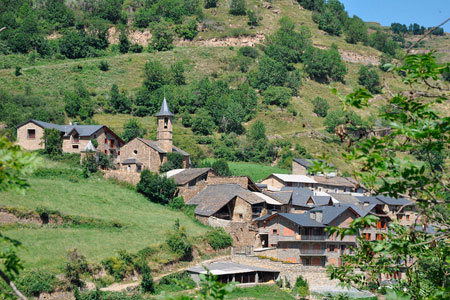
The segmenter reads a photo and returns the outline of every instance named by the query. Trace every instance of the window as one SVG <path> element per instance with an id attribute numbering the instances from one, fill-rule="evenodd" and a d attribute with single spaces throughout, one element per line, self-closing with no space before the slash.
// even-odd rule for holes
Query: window
<path id="1" fill-rule="evenodd" d="M 106 154 L 109 152 L 105 149 L 104 152 Z"/>
<path id="2" fill-rule="evenodd" d="M 329 252 L 335 252 L 336 246 L 334 245 L 329 245 Z"/>
<path id="3" fill-rule="evenodd" d="M 95 138 L 97 138 L 97 135 L 95 134 L 92 136 Z"/>
<path id="4" fill-rule="evenodd" d="M 167 129 L 168 127 L 168 118 L 164 118 L 164 128 Z"/>
<path id="5" fill-rule="evenodd" d="M 135 150 L 132 152 L 136 155 L 139 153 L 137 152 L 139 151 Z"/>
<path id="6" fill-rule="evenodd" d="M 401 220 L 403 219 L 403 215 L 398 215 L 398 219 Z"/>
<path id="7" fill-rule="evenodd" d="M 410 219 L 410 215 L 406 215 L 406 220 L 409 221 Z"/>
<path id="8" fill-rule="evenodd" d="M 111 139 L 110 142 L 110 148 L 114 148 L 115 144 L 115 141 Z"/>
<path id="9" fill-rule="evenodd" d="M 72 148 L 75 149 L 79 149 L 79 145 L 72 145 Z"/>
<path id="10" fill-rule="evenodd" d="M 76 133 L 74 136 L 73 134 L 73 143 L 79 143 L 79 137 Z"/>
<path id="11" fill-rule="evenodd" d="M 287 247 L 287 243 L 281 243 L 283 251 L 284 249 L 285 251 Z"/>
<path id="12" fill-rule="evenodd" d="M 35 129 L 28 129 L 27 131 L 27 135 L 28 139 L 35 139 L 36 135 L 35 137 Z"/>
<path id="13" fill-rule="evenodd" d="M 243 214 L 239 214 L 239 219 L 242 220 L 243 218 Z"/>
<path id="14" fill-rule="evenodd" d="M 118 155 L 120 155 L 120 151 L 118 151 Z"/>
<path id="15" fill-rule="evenodd" d="M 376 240 L 383 240 L 383 238 L 382 234 L 376 234 Z"/>
<path id="16" fill-rule="evenodd" d="M 272 232 L 273 235 L 278 235 L 278 229 L 273 229 Z"/>
<path id="17" fill-rule="evenodd" d="M 105 144 L 109 143 L 108 142 L 107 138 L 105 138 L 104 141 Z"/>
<path id="18" fill-rule="evenodd" d="M 362 235 L 365 240 L 371 240 L 371 234 L 369 233 L 363 233 L 363 235 Z"/>

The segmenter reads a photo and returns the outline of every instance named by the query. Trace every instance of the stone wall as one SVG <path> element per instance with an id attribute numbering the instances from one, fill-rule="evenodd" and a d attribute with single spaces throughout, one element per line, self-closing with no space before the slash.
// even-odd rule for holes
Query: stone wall
<path id="1" fill-rule="evenodd" d="M 103 172 L 104 174 L 104 178 L 107 179 L 115 179 L 115 180 L 127 182 L 131 184 L 136 185 L 140 180 L 140 173 L 136 173 L 123 171 L 115 170 L 108 170 Z"/>
<path id="2" fill-rule="evenodd" d="M 248 178 L 244 176 L 231 176 L 227 177 L 215 176 L 215 175 L 211 173 L 212 174 L 208 174 L 208 178 L 207 181 L 208 185 L 221 184 L 237 184 L 246 189 L 248 188 Z"/>
<path id="3" fill-rule="evenodd" d="M 330 280 L 327 275 L 325 267 L 313 266 L 303 266 L 299 264 L 279 262 L 268 259 L 261 259 L 256 256 L 232 255 L 232 261 L 236 263 L 270 269 L 280 271 L 280 277 L 288 279 L 291 285 L 295 284 L 296 279 L 300 275 L 308 281 L 309 287 L 329 287 L 336 286 L 339 282 L 336 280 Z"/>
<path id="4" fill-rule="evenodd" d="M 192 198 L 205 188 L 207 186 L 207 182 L 203 181 L 198 181 L 195 186 L 191 186 L 191 187 L 187 184 L 183 186 L 179 186 L 178 189 L 178 195 L 182 196 L 185 202 L 189 201 Z"/>
<path id="5" fill-rule="evenodd" d="M 292 174 L 297 175 L 307 175 L 307 169 L 303 166 L 293 160 L 292 163 Z"/>
<path id="6" fill-rule="evenodd" d="M 143 168 L 148 169 L 153 172 L 159 172 L 159 169 L 162 163 L 164 163 L 166 156 L 165 154 L 160 154 L 149 146 L 143 142 L 136 138 L 125 145 L 121 149 L 121 153 L 119 159 L 122 162 L 129 158 L 135 158 L 139 160 L 143 164 Z"/>
<path id="7" fill-rule="evenodd" d="M 28 122 L 28 123 L 22 126 L 17 129 L 17 144 L 21 146 L 23 149 L 28 150 L 35 150 L 42 149 L 45 147 L 44 143 L 41 144 L 44 132 L 44 129 L 32 122 Z M 34 128 L 35 132 L 35 137 L 33 138 L 29 138 L 28 135 L 28 131 L 29 129 L 33 130 Z"/>
<path id="8" fill-rule="evenodd" d="M 206 223 L 204 218 L 197 216 L 198 219 L 203 223 L 215 228 L 221 227 L 233 237 L 234 241 L 234 246 L 252 246 L 255 242 L 257 232 L 252 226 L 245 222 L 241 222 L 225 220 L 214 217 L 209 217 Z"/>

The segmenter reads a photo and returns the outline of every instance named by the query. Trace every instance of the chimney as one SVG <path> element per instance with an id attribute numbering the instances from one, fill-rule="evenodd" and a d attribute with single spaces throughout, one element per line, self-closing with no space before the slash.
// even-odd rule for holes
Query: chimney
<path id="1" fill-rule="evenodd" d="M 323 221 L 323 215 L 322 211 L 317 211 L 316 214 L 316 221 L 320 223 Z"/>

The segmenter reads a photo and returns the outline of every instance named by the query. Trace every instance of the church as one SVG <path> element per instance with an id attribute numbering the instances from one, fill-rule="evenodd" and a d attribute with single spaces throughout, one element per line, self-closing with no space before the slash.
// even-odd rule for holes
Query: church
<path id="1" fill-rule="evenodd" d="M 190 168 L 190 154 L 173 145 L 173 119 L 174 115 L 170 110 L 165 97 L 160 110 L 156 115 L 157 119 L 157 141 L 153 141 L 137 137 L 120 148 L 120 155 L 118 159 L 121 171 L 140 173 L 142 169 L 147 169 L 153 172 L 159 172 L 160 166 L 166 162 L 168 153 L 174 152 L 183 155 L 183 168 Z"/>

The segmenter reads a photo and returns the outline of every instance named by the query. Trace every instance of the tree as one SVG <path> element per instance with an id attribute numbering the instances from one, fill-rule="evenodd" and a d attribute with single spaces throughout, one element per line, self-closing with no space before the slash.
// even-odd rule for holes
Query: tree
<path id="1" fill-rule="evenodd" d="M 264 92 L 264 102 L 267 104 L 279 106 L 283 108 L 284 107 L 288 106 L 289 103 L 292 96 L 292 92 L 291 89 L 285 87 L 273 86 L 269 86 Z"/>
<path id="2" fill-rule="evenodd" d="M 123 140 L 127 143 L 137 137 L 141 137 L 141 138 L 146 134 L 146 130 L 142 127 L 141 123 L 136 119 L 132 118 L 127 121 L 124 125 L 123 130 Z"/>
<path id="3" fill-rule="evenodd" d="M 147 89 L 150 92 L 154 91 L 160 88 L 164 85 L 168 83 L 168 72 L 164 66 L 160 62 L 156 60 L 149 60 L 145 66 L 143 87 Z"/>
<path id="4" fill-rule="evenodd" d="M 174 152 L 170 152 L 168 153 L 167 154 L 167 161 L 163 164 L 160 167 L 160 172 L 163 173 L 167 172 L 174 169 L 182 169 L 183 167 L 183 161 L 184 157 L 182 154 Z"/>
<path id="5" fill-rule="evenodd" d="M 366 66 L 361 66 L 358 73 L 359 75 L 358 79 L 358 83 L 366 88 L 370 92 L 374 94 L 376 94 L 380 92 L 380 81 L 379 76 L 377 72 L 374 68 L 370 68 Z"/>
<path id="6" fill-rule="evenodd" d="M 172 179 L 155 173 L 150 172 L 148 169 L 144 169 L 141 173 L 139 182 L 136 187 L 138 192 L 141 193 L 149 199 L 150 201 L 161 204 L 168 204 L 172 200 L 176 193 L 176 185 Z"/>
<path id="7" fill-rule="evenodd" d="M 246 1 L 244 0 L 231 0 L 230 8 L 229 13 L 233 15 L 239 16 L 240 15 L 245 15 L 246 13 Z"/>
<path id="8" fill-rule="evenodd" d="M 166 242 L 170 250 L 178 256 L 182 260 L 192 260 L 192 251 L 193 247 L 187 236 L 186 228 L 180 225 L 179 220 L 177 219 L 172 230 L 168 232 Z"/>
<path id="9" fill-rule="evenodd" d="M 153 294 L 155 291 L 155 284 L 153 278 L 151 274 L 151 270 L 149 266 L 145 263 L 144 264 L 143 270 L 141 270 L 142 275 L 141 288 L 144 292 L 147 292 Z"/>
<path id="10" fill-rule="evenodd" d="M 156 50 L 159 51 L 166 51 L 170 50 L 174 47 L 173 45 L 174 37 L 174 33 L 167 22 L 162 21 L 155 24 L 151 27 L 152 38 L 151 45 L 150 43 L 151 48 Z"/>
<path id="11" fill-rule="evenodd" d="M 398 44 L 391 39 L 388 34 L 378 30 L 370 36 L 369 41 L 369 45 L 374 48 L 391 56 L 395 56 L 396 51 L 399 47 Z"/>
<path id="12" fill-rule="evenodd" d="M 204 2 L 204 6 L 207 10 L 209 8 L 213 8 L 217 7 L 218 0 L 205 0 Z"/>
<path id="13" fill-rule="evenodd" d="M 318 116 L 322 117 L 326 117 L 328 112 L 329 106 L 328 101 L 325 99 L 320 97 L 316 97 L 313 101 L 314 109 L 313 107 L 313 112 L 317 114 Z"/>
<path id="14" fill-rule="evenodd" d="M 98 11 L 98 15 L 102 18 L 110 21 L 116 25 L 119 21 L 123 21 L 125 24 L 126 22 L 126 17 L 122 13 L 122 6 L 123 0 L 104 0 L 100 2 L 100 6 Z"/>
<path id="15" fill-rule="evenodd" d="M 262 90 L 266 90 L 270 85 L 277 86 L 283 86 L 285 82 L 287 75 L 287 70 L 284 65 L 280 62 L 273 59 L 265 55 L 259 62 L 258 66 L 258 70 L 254 71 L 249 74 L 249 78 L 252 85 L 253 86 Z"/>
<path id="16" fill-rule="evenodd" d="M 342 60 L 336 45 L 334 43 L 329 50 L 324 50 L 310 47 L 306 53 L 305 58 L 305 70 L 309 75 L 313 79 L 319 82 L 339 81 L 343 82 L 345 76 L 347 72 L 347 68 Z"/>
<path id="17" fill-rule="evenodd" d="M 54 157 L 62 154 L 62 148 L 63 140 L 60 131 L 56 129 L 52 129 L 44 128 L 43 142 L 45 146 L 44 152 L 51 157 Z"/>
<path id="18" fill-rule="evenodd" d="M 211 167 L 221 176 L 225 177 L 226 176 L 231 176 L 232 174 L 229 168 L 227 161 L 223 159 L 219 159 L 214 161 Z"/>
<path id="19" fill-rule="evenodd" d="M 75 117 L 79 116 L 83 120 L 87 119 L 92 117 L 94 113 L 94 109 L 92 100 L 91 100 L 89 92 L 85 88 L 83 83 L 79 80 L 75 81 L 74 92 L 66 92 L 64 98 L 65 106 L 65 110 L 69 117 Z"/>
<path id="20" fill-rule="evenodd" d="M 434 169 L 432 161 L 434 156 L 426 154 L 437 152 L 449 158 L 448 146 L 450 140 L 449 117 L 436 109 L 448 103 L 449 93 L 448 89 L 442 89 L 438 81 L 439 75 L 448 70 L 448 65 L 438 65 L 432 52 L 431 52 L 427 54 L 408 55 L 404 58 L 401 65 L 394 67 L 393 72 L 406 84 L 407 90 L 397 92 L 387 99 L 387 110 L 383 111 L 379 117 L 389 124 L 391 132 L 388 136 L 371 136 L 361 140 L 345 156 L 346 160 L 359 166 L 352 175 L 372 194 L 384 194 L 394 197 L 402 197 L 414 202 L 418 215 L 413 226 L 406 227 L 394 222 L 389 225 L 389 229 L 382 240 L 367 241 L 358 235 L 356 251 L 350 256 L 342 256 L 343 263 L 341 267 L 330 267 L 330 277 L 360 288 L 368 287 L 376 289 L 379 285 L 379 274 L 391 274 L 403 269 L 405 278 L 392 283 L 395 299 L 444 299 L 450 292 L 450 287 L 447 275 L 450 271 L 450 267 L 448 259 L 450 251 L 450 231 L 448 179 L 449 169 L 448 163 L 441 165 L 441 169 Z M 349 234 L 357 234 L 358 230 L 370 226 L 374 227 L 378 220 L 378 216 L 370 215 L 366 217 L 355 219 L 347 229 L 332 228 L 328 230 L 331 235 L 335 233 L 342 237 Z M 358 109 L 365 109 L 369 104 L 370 94 L 356 91 L 340 99 L 345 107 L 352 106 Z M 410 150 L 420 150 L 425 154 L 411 159 Z M 423 229 L 432 225 L 436 230 L 433 234 Z"/>
<path id="21" fill-rule="evenodd" d="M 198 109 L 197 112 L 192 124 L 192 131 L 196 134 L 206 135 L 210 135 L 212 133 L 215 128 L 215 126 L 214 122 L 212 118 L 205 109 Z"/>
<path id="22" fill-rule="evenodd" d="M 248 23 L 249 26 L 254 27 L 259 26 L 261 18 L 254 10 L 247 10 L 248 19 L 249 19 L 247 23 Z"/>
<path id="23" fill-rule="evenodd" d="M 126 114 L 130 113 L 132 108 L 132 103 L 131 99 L 127 96 L 125 91 L 119 92 L 119 87 L 115 84 L 113 84 L 110 91 L 109 104 L 114 111 L 114 112 Z"/>
<path id="24" fill-rule="evenodd" d="M 130 46 L 130 42 L 126 33 L 125 30 L 122 30 L 119 37 L 119 49 L 120 53 L 124 54 L 129 52 Z"/>
<path id="25" fill-rule="evenodd" d="M 176 85 L 183 85 L 187 82 L 186 81 L 184 73 L 185 71 L 184 66 L 182 62 L 177 62 L 171 66 L 170 70 L 172 82 Z"/>
<path id="26" fill-rule="evenodd" d="M 71 59 L 82 58 L 86 57 L 88 53 L 88 42 L 85 34 L 78 31 L 69 31 L 65 34 L 58 40 L 59 44 L 60 53 Z"/>
<path id="27" fill-rule="evenodd" d="M 87 178 L 98 172 L 98 167 L 96 154 L 94 152 L 92 153 L 86 153 L 86 154 L 82 161 L 82 171 L 83 177 Z"/>
<path id="28" fill-rule="evenodd" d="M 348 20 L 348 24 L 346 30 L 346 35 L 345 39 L 347 43 L 355 44 L 359 42 L 363 42 L 363 43 L 367 42 L 368 38 L 367 26 L 366 26 L 365 22 L 360 19 L 360 18 L 356 16 L 352 16 L 354 17 Z"/>

